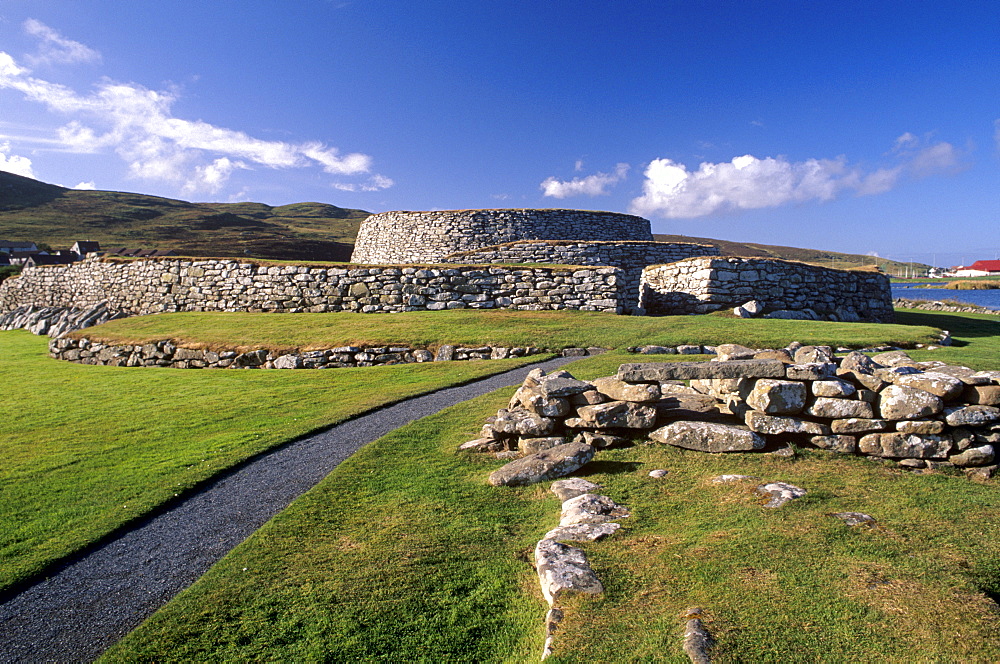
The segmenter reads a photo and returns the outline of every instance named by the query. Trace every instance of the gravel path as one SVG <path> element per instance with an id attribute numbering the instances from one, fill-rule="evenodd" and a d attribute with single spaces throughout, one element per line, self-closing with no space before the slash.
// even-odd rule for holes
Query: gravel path
<path id="1" fill-rule="evenodd" d="M 0 605 L 0 662 L 76 662 L 94 659 L 180 591 L 198 579 L 208 568 L 327 474 L 360 447 L 412 421 L 496 389 L 521 382 L 527 372 L 536 367 L 549 371 L 577 358 L 557 358 L 467 384 L 416 397 L 348 421 L 319 434 L 294 442 L 256 459 L 219 479 L 174 507 L 139 524 L 100 547 L 72 561 L 53 574 Z"/>

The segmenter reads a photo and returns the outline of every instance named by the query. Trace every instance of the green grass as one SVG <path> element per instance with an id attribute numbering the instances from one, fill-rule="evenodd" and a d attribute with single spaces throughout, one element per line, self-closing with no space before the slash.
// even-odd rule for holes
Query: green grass
<path id="1" fill-rule="evenodd" d="M 1000 593 L 1000 496 L 994 488 L 949 475 L 915 476 L 876 462 L 812 452 L 791 460 L 762 455 L 703 455 L 662 445 L 603 451 L 581 473 L 634 512 L 621 531 L 607 541 L 583 545 L 607 590 L 601 598 L 570 601 L 553 662 L 687 661 L 680 650 L 682 611 L 694 605 L 703 607 L 724 661 L 991 661 L 1000 650 L 995 607 L 981 593 Z M 533 661 L 541 651 L 545 608 L 529 558 L 534 542 L 558 521 L 559 503 L 544 487 L 490 488 L 484 478 L 502 462 L 455 453 L 455 447 L 477 431 L 484 418 L 508 400 L 508 389 L 423 419 L 383 438 L 352 457 L 106 654 L 106 662 L 262 659 L 281 661 Z M 713 486 L 707 479 L 726 472 L 791 482 L 809 490 L 807 497 L 775 511 L 763 509 L 749 486 Z M 829 514 L 837 511 L 863 511 L 878 518 L 878 529 L 851 529 Z M 603 374 L 605 358 L 589 358 L 569 368 L 581 378 Z M 668 468 L 668 478 L 654 482 L 646 475 L 653 468 Z"/>
<path id="2" fill-rule="evenodd" d="M 203 371 L 99 367 L 60 362 L 47 358 L 46 339 L 21 332 L 0 332 L 0 381 L 4 386 L 4 413 L 0 432 L 0 591 L 40 571 L 47 565 L 99 539 L 228 467 L 274 446 L 387 403 L 524 364 L 527 360 L 415 364 L 371 368 L 304 371 Z"/>
<path id="3" fill-rule="evenodd" d="M 611 349 L 650 344 L 671 346 L 692 343 L 712 344 L 735 342 L 754 347 L 779 347 L 796 340 L 809 344 L 832 344 L 859 347 L 886 344 L 907 346 L 934 341 L 936 330 L 926 326 L 745 319 L 709 316 L 635 317 L 576 311 L 484 311 L 464 310 L 380 315 L 362 315 L 350 312 L 317 314 L 179 313 L 120 319 L 76 334 L 111 343 L 140 343 L 166 339 L 192 346 L 228 348 L 319 349 L 349 344 L 410 344 L 433 347 L 442 343 L 475 345 L 530 346 L 553 348 L 597 346 Z"/>
<path id="4" fill-rule="evenodd" d="M 913 350 L 908 352 L 914 359 L 925 360 L 938 360 L 954 364 L 964 365 L 981 370 L 1000 370 L 1000 317 L 987 314 L 977 314 L 940 312 L 911 309 L 896 309 L 897 322 L 907 325 L 930 326 L 950 331 L 954 340 L 952 346 L 939 348 L 933 351 L 923 350 Z"/>

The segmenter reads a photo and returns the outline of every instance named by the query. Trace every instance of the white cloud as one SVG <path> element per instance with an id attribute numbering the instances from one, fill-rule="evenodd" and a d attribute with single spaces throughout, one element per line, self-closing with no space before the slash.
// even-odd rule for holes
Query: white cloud
<path id="1" fill-rule="evenodd" d="M 601 172 L 581 178 L 577 177 L 569 181 L 562 181 L 550 176 L 539 185 L 545 196 L 561 199 L 576 195 L 582 195 L 595 196 L 608 194 L 608 188 L 624 179 L 629 169 L 629 165 L 625 163 L 617 164 L 613 173 L 605 173 Z M 576 165 L 583 166 L 578 161 Z"/>
<path id="2" fill-rule="evenodd" d="M 392 179 L 371 172 L 372 157 L 360 153 L 340 154 L 338 150 L 316 141 L 300 143 L 257 139 L 243 132 L 213 125 L 201 120 L 187 120 L 173 116 L 172 108 L 179 96 L 178 90 L 152 90 L 135 83 L 123 83 L 105 79 L 99 81 L 92 92 L 82 94 L 65 86 L 34 77 L 7 53 L 0 51 L 0 88 L 20 92 L 26 99 L 43 105 L 52 112 L 70 118 L 55 134 L 63 149 L 80 153 L 100 153 L 112 149 L 126 164 L 130 175 L 136 178 L 174 183 L 186 194 L 200 192 L 217 193 L 223 189 L 234 171 L 259 166 L 276 169 L 319 167 L 326 173 L 341 176 L 368 176 L 366 182 L 349 185 L 356 191 L 376 191 L 393 185 Z"/>
<path id="3" fill-rule="evenodd" d="M 84 182 L 80 182 L 71 189 L 78 190 L 96 190 L 96 185 L 94 181 L 88 181 Z"/>
<path id="4" fill-rule="evenodd" d="M 78 63 L 96 63 L 101 61 L 100 53 L 78 42 L 66 38 L 50 27 L 34 19 L 28 19 L 23 23 L 23 28 L 26 33 L 39 39 L 38 52 L 27 56 L 26 60 L 33 65 L 73 64 Z"/>
<path id="5" fill-rule="evenodd" d="M 574 165 L 574 172 L 581 172 L 583 169 L 583 161 L 581 160 L 576 160 L 575 164 Z"/>
<path id="6" fill-rule="evenodd" d="M 35 178 L 32 168 L 32 161 L 26 157 L 9 154 L 10 150 L 10 143 L 0 143 L 0 171 L 4 171 L 30 178 Z"/>
<path id="7" fill-rule="evenodd" d="M 632 200 L 629 209 L 634 214 L 672 218 L 692 218 L 727 212 L 774 207 L 811 201 L 825 202 L 849 192 L 859 196 L 881 194 L 894 188 L 905 175 L 919 177 L 956 170 L 961 156 L 950 143 L 941 142 L 930 145 L 908 132 L 896 139 L 893 153 L 901 163 L 868 172 L 858 166 L 850 166 L 844 157 L 833 159 L 810 159 L 794 163 L 783 157 L 758 158 L 751 155 L 736 156 L 729 162 L 700 164 L 697 170 L 689 171 L 685 165 L 666 158 L 653 160 L 646 168 L 643 195 Z"/>
<path id="8" fill-rule="evenodd" d="M 357 192 L 371 192 L 383 190 L 393 186 L 395 181 L 387 177 L 376 174 L 363 183 L 333 183 L 333 187 L 342 191 Z"/>

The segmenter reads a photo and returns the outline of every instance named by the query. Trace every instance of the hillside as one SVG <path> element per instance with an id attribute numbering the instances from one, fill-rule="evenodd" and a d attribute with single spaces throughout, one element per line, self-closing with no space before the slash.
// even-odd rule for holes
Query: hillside
<path id="1" fill-rule="evenodd" d="M 903 263 L 879 257 L 775 245 L 768 245 L 679 235 L 655 234 L 654 239 L 664 242 L 693 242 L 717 246 L 723 256 L 731 256 L 773 258 L 809 263 L 821 266 L 845 269 L 866 266 L 876 265 L 889 274 L 902 274 L 908 271 L 924 272 L 932 266 L 919 263 Z"/>
<path id="2" fill-rule="evenodd" d="M 98 241 L 105 247 L 172 249 L 185 256 L 245 256 L 271 259 L 348 261 L 361 221 L 371 213 L 322 203 L 306 202 L 275 207 L 260 203 L 197 203 L 127 192 L 73 190 L 0 171 L 0 239 L 36 241 L 57 248 L 67 248 L 78 240 Z M 657 234 L 655 240 L 670 242 L 693 242 L 716 245 L 724 255 L 780 258 L 831 267 L 846 268 L 876 264 L 888 273 L 903 273 L 907 264 L 881 258 L 836 252 L 677 235 Z M 930 266 L 909 263 L 909 269 L 920 271 Z"/>
<path id="3" fill-rule="evenodd" d="M 57 248 L 70 246 L 77 240 L 98 241 L 105 247 L 172 249 L 183 255 L 204 256 L 249 256 L 261 258 L 309 260 L 349 260 L 360 221 L 369 215 L 367 211 L 343 208 L 328 204 L 307 202 L 275 207 L 259 203 L 196 203 L 126 192 L 72 190 L 0 171 L 0 238 L 43 242 Z"/>

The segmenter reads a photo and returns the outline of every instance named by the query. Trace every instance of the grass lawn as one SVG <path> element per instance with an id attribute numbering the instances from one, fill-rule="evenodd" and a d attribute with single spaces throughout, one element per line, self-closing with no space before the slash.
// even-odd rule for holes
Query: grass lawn
<path id="1" fill-rule="evenodd" d="M 99 367 L 54 361 L 47 356 L 47 339 L 21 331 L 0 333 L 0 381 L 4 386 L 4 412 L 0 431 L 0 591 L 44 569 L 46 565 L 93 542 L 227 468 L 262 451 L 373 408 L 417 394 L 520 366 L 527 360 L 419 364 L 319 371 L 204 371 Z"/>
<path id="2" fill-rule="evenodd" d="M 1000 651 L 996 606 L 982 593 L 1000 593 L 1000 492 L 955 475 L 910 475 L 883 463 L 812 452 L 791 460 L 760 454 L 706 455 L 656 444 L 604 452 L 582 472 L 634 513 L 608 541 L 583 545 L 607 590 L 602 597 L 571 602 L 552 662 L 688 661 L 679 648 L 685 608 L 701 606 L 719 643 L 720 661 L 992 661 Z M 542 650 L 544 605 L 530 561 L 534 542 L 558 521 L 559 503 L 544 487 L 494 488 L 486 484 L 487 473 L 502 462 L 456 454 L 455 447 L 475 433 L 485 417 L 507 402 L 508 389 L 415 422 L 362 449 L 106 654 L 106 662 L 259 659 L 286 661 L 533 661 Z M 764 510 L 748 485 L 712 485 L 707 479 L 726 472 L 791 482 L 810 491 L 806 497 L 777 510 Z M 860 510 L 878 518 L 877 529 L 850 529 L 829 513 Z M 569 368 L 582 378 L 605 374 L 606 357 L 585 359 Z M 670 470 L 663 481 L 647 477 L 653 467 Z"/>
<path id="3" fill-rule="evenodd" d="M 444 343 L 478 345 L 527 346 L 554 348 L 595 346 L 613 348 L 651 344 L 671 346 L 690 343 L 713 344 L 735 342 L 754 347 L 777 347 L 795 340 L 809 344 L 827 344 L 859 347 L 889 344 L 908 346 L 935 341 L 935 330 L 923 324 L 885 325 L 784 320 L 739 319 L 714 315 L 704 316 L 635 317 L 579 311 L 486 311 L 464 310 L 397 314 L 363 315 L 348 312 L 315 314 L 188 313 L 162 314 L 117 320 L 75 334 L 110 343 L 140 343 L 168 339 L 191 346 L 224 348 L 319 349 L 347 345 L 409 344 L 432 347 Z"/>

